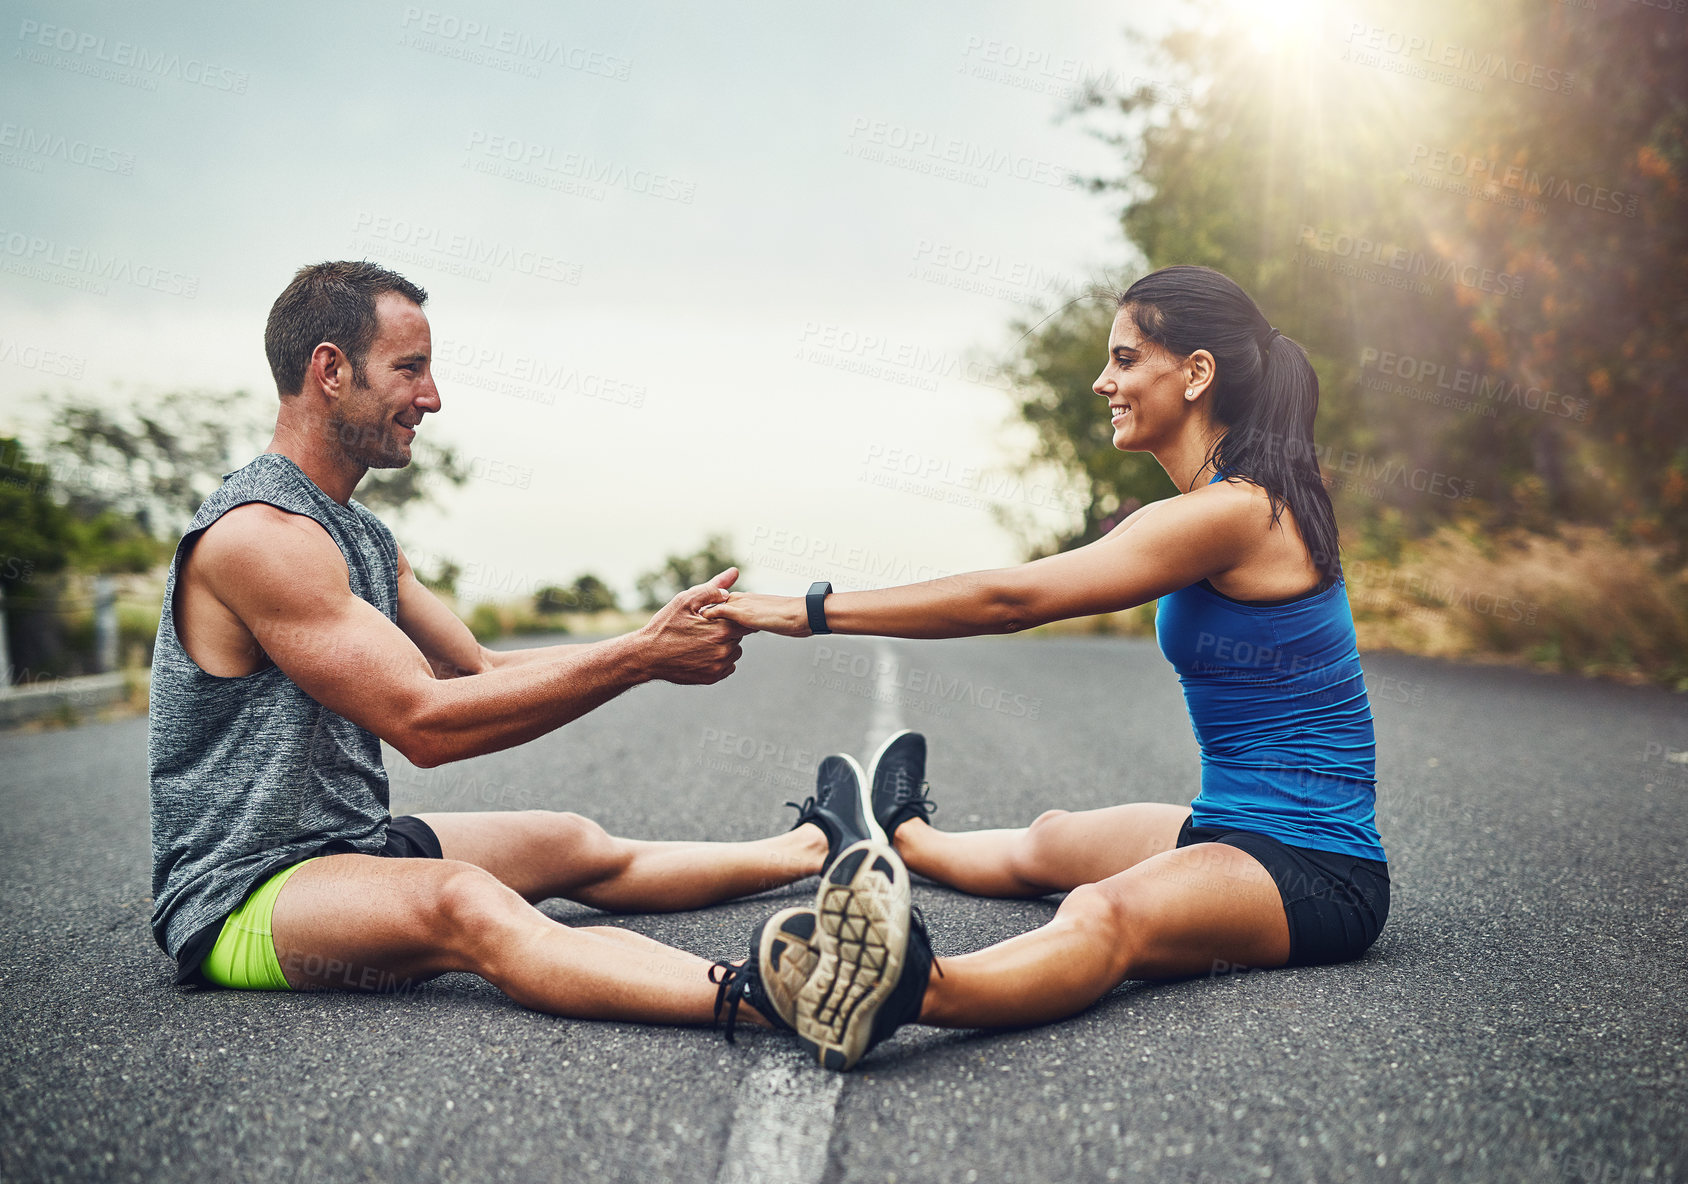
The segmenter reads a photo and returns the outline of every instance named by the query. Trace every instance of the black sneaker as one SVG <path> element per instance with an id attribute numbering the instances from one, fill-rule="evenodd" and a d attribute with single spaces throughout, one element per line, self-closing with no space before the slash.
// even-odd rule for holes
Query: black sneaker
<path id="1" fill-rule="evenodd" d="M 888 737 L 871 759 L 865 780 L 869 796 L 865 810 L 873 820 L 877 838 L 889 843 L 899 825 L 917 816 L 928 823 L 936 805 L 929 800 L 925 781 L 926 741 L 922 734 L 907 729 Z"/>
<path id="2" fill-rule="evenodd" d="M 871 816 L 864 809 L 866 780 L 859 764 L 850 755 L 828 755 L 818 766 L 816 793 L 801 804 L 794 802 L 785 803 L 799 810 L 799 816 L 793 828 L 812 822 L 822 829 L 828 840 L 829 848 L 826 866 L 830 866 L 844 849 L 873 836 Z"/>
<path id="3" fill-rule="evenodd" d="M 911 911 L 909 874 L 894 850 L 875 839 L 846 848 L 824 877 L 817 896 L 816 965 L 798 995 L 795 1026 L 801 1044 L 826 1068 L 841 1071 L 851 1068 L 870 1049 L 918 1015 L 933 962 L 924 926 Z"/>
<path id="4" fill-rule="evenodd" d="M 760 925 L 752 937 L 749 958 L 742 964 L 719 962 L 710 968 L 709 980 L 718 985 L 713 1021 L 719 1026 L 726 1008 L 726 1039 L 733 1043 L 739 1005 L 746 1001 L 778 1030 L 793 1030 L 797 995 L 818 961 L 818 950 L 811 945 L 816 926 L 815 910 L 805 907 L 791 907 L 773 914 Z"/>

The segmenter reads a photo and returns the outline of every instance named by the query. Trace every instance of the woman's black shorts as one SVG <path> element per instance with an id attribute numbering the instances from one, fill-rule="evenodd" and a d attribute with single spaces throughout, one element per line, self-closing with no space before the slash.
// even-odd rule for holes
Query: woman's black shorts
<path id="1" fill-rule="evenodd" d="M 1288 923 L 1290 946 L 1289 966 L 1339 962 L 1356 958 L 1370 946 L 1380 932 L 1388 914 L 1390 884 L 1387 863 L 1332 852 L 1291 846 L 1271 837 L 1244 831 L 1193 827 L 1187 818 L 1174 845 L 1180 848 L 1208 841 L 1234 846 L 1248 853 L 1264 866 L 1279 887 Z"/>

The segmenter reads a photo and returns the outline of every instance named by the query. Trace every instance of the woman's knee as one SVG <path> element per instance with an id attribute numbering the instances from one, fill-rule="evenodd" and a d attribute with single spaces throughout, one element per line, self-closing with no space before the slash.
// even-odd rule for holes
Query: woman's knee
<path id="1" fill-rule="evenodd" d="M 1101 883 L 1079 885 L 1069 892 L 1059 907 L 1053 924 L 1067 925 L 1084 934 L 1108 951 L 1122 976 L 1133 963 L 1141 935 L 1141 927 L 1135 923 L 1129 894 L 1116 885 Z"/>
<path id="2" fill-rule="evenodd" d="M 1057 835 L 1059 821 L 1069 815 L 1069 811 L 1054 808 L 1039 815 L 1011 846 L 1009 861 L 1011 874 L 1018 880 L 1031 888 L 1046 891 L 1057 891 L 1063 882 L 1057 873 L 1062 860 Z"/>

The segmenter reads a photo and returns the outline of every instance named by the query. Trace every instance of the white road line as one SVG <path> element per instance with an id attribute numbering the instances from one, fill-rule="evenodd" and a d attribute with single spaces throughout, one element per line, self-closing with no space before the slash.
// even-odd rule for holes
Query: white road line
<path id="1" fill-rule="evenodd" d="M 885 739 L 905 726 L 897 702 L 897 689 L 892 673 L 896 659 L 890 643 L 880 639 L 874 646 L 876 676 L 873 713 L 868 732 L 865 753 L 873 753 Z"/>
<path id="2" fill-rule="evenodd" d="M 741 1085 L 733 1123 L 716 1184 L 818 1184 L 825 1172 L 837 1103 L 845 1082 L 844 1074 L 829 1073 L 788 1049 L 767 1052 Z"/>
<path id="3" fill-rule="evenodd" d="M 829 1073 L 785 1048 L 767 1050 L 745 1077 L 739 1089 L 733 1122 L 715 1184 L 817 1184 L 824 1176 L 838 1102 L 846 1080 L 843 1074 Z M 888 643 L 881 641 L 875 645 L 876 671 L 872 713 L 863 754 L 873 752 L 886 737 L 902 727 L 891 670 L 896 657 Z"/>

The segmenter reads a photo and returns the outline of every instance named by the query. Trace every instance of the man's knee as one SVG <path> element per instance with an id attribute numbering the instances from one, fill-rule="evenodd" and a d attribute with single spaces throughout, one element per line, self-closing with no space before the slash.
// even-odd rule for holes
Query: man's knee
<path id="1" fill-rule="evenodd" d="M 1067 810 L 1053 809 L 1045 812 L 1037 817 L 1013 845 L 1010 854 L 1010 870 L 1014 877 L 1031 888 L 1053 892 L 1062 880 L 1053 873 L 1061 857 L 1054 841 L 1054 824 L 1069 814 Z"/>
<path id="2" fill-rule="evenodd" d="M 547 839 L 559 857 L 569 865 L 579 880 L 579 887 L 588 887 L 612 879 L 622 873 L 632 861 L 634 849 L 629 843 L 611 835 L 599 824 L 583 816 L 570 812 L 539 812 L 546 816 Z"/>
<path id="3" fill-rule="evenodd" d="M 485 869 L 471 863 L 447 861 L 424 904 L 420 920 L 429 933 L 455 950 L 469 951 L 479 942 L 493 937 L 522 918 L 523 911 L 532 909 L 520 896 Z"/>
<path id="4" fill-rule="evenodd" d="M 609 849 L 616 842 L 599 824 L 574 812 L 534 809 L 521 812 L 521 819 L 549 846 L 560 851 L 590 855 Z"/>

